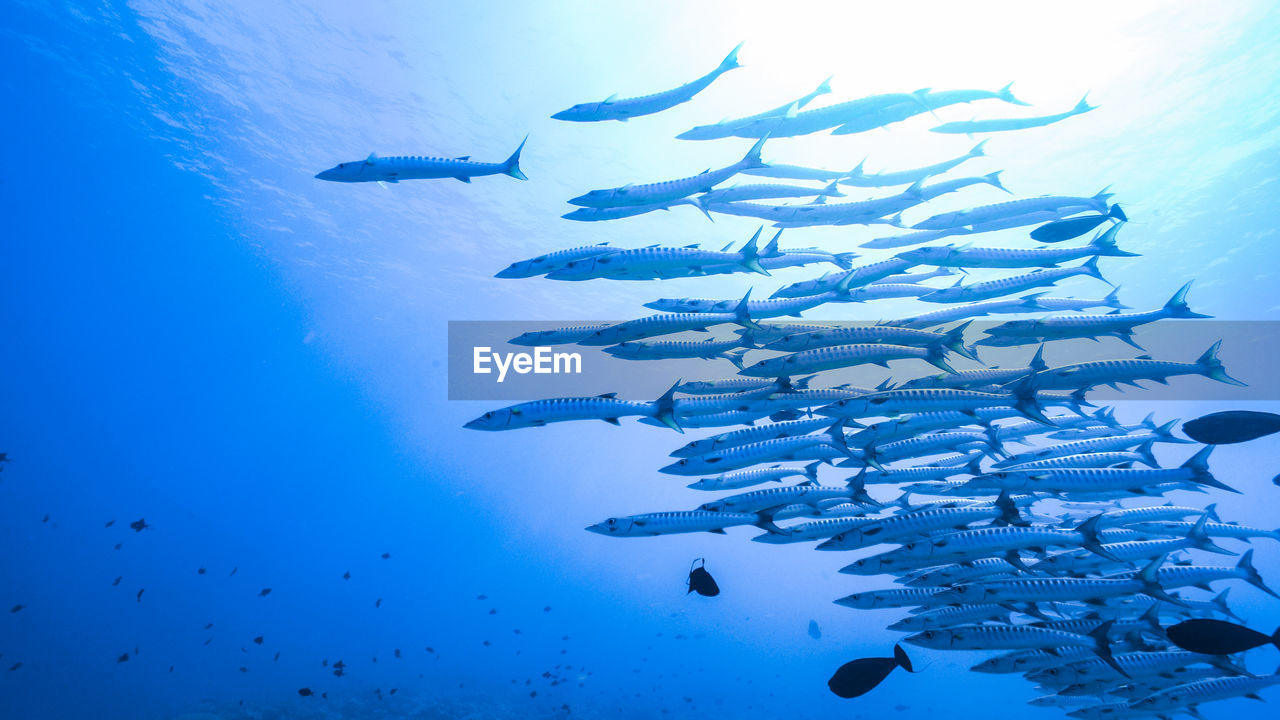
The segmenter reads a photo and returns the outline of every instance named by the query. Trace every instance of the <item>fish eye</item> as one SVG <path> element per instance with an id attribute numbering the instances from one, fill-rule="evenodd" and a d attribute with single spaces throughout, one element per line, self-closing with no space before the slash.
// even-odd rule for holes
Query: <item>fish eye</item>
<path id="1" fill-rule="evenodd" d="M 483 417 L 486 418 L 492 418 L 494 414 L 491 410 L 488 412 L 484 413 Z"/>

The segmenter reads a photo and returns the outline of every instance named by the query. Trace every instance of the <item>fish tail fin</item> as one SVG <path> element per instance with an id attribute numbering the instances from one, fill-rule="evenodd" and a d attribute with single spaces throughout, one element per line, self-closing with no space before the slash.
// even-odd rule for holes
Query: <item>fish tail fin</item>
<path id="1" fill-rule="evenodd" d="M 1162 309 L 1170 318 L 1209 318 L 1213 316 L 1193 312 L 1189 307 L 1186 301 L 1186 296 L 1193 282 L 1189 281 L 1180 288 L 1165 304 Z"/>
<path id="2" fill-rule="evenodd" d="M 839 267 L 847 270 L 852 268 L 852 260 L 858 257 L 857 253 L 849 252 L 844 253 L 838 253 L 833 256 L 833 262 Z"/>
<path id="3" fill-rule="evenodd" d="M 1121 286 L 1115 286 L 1114 289 L 1103 298 L 1105 306 L 1115 309 L 1129 309 L 1130 306 L 1125 305 L 1120 302 L 1118 294 Z"/>
<path id="4" fill-rule="evenodd" d="M 1072 110 L 1073 113 L 1078 114 L 1086 112 L 1097 108 L 1099 106 L 1093 105 L 1089 105 L 1087 101 L 1088 93 L 1086 93 Z"/>
<path id="5" fill-rule="evenodd" d="M 830 94 L 832 90 L 830 82 L 834 76 L 829 76 L 823 80 L 811 94 L 814 97 L 826 94 Z"/>
<path id="6" fill-rule="evenodd" d="M 804 466 L 803 469 L 805 477 L 810 481 L 817 482 L 818 476 L 818 468 L 822 465 L 822 461 L 815 461 Z"/>
<path id="7" fill-rule="evenodd" d="M 925 349 L 926 353 L 924 359 L 930 364 L 949 374 L 954 374 L 957 372 L 946 362 L 945 357 L 950 348 L 943 345 L 935 344 L 929 346 Z"/>
<path id="8" fill-rule="evenodd" d="M 1159 468 L 1158 462 L 1153 453 L 1154 440 L 1148 440 L 1139 447 L 1136 451 L 1141 457 L 1141 462 L 1152 468 Z"/>
<path id="9" fill-rule="evenodd" d="M 838 180 L 833 180 L 830 184 L 825 187 L 819 194 L 820 197 L 845 197 L 845 194 L 839 191 Z"/>
<path id="10" fill-rule="evenodd" d="M 729 70 L 742 67 L 738 59 L 738 53 L 744 43 L 738 43 L 728 54 L 722 61 L 718 67 L 718 72 L 726 72 Z"/>
<path id="11" fill-rule="evenodd" d="M 1198 485 L 1202 485 L 1216 488 L 1239 494 L 1239 491 L 1217 480 L 1210 472 L 1207 460 L 1215 446 L 1209 445 L 1204 447 L 1181 465 L 1181 469 L 1189 471 L 1191 475 L 1190 481 Z"/>
<path id="12" fill-rule="evenodd" d="M 894 659 L 898 666 L 909 672 L 915 672 L 911 661 L 900 644 L 895 644 L 894 649 Z"/>
<path id="13" fill-rule="evenodd" d="M 1230 376 L 1226 373 L 1223 365 L 1217 356 L 1217 352 L 1221 344 L 1221 340 L 1216 342 L 1197 359 L 1196 363 L 1201 369 L 1201 374 L 1211 379 L 1231 385 L 1242 386 L 1248 385 Z"/>
<path id="14" fill-rule="evenodd" d="M 528 137 L 527 134 L 518 147 L 507 160 L 503 162 L 502 171 L 503 173 L 519 180 L 528 180 L 527 176 L 522 172 L 519 166 L 519 159 L 524 146 L 527 141 Z"/>
<path id="15" fill-rule="evenodd" d="M 973 321 L 969 320 L 945 333 L 944 338 L 941 342 L 941 346 L 969 360 L 980 361 L 975 352 L 964 344 L 964 333 Z"/>
<path id="16" fill-rule="evenodd" d="M 986 156 L 985 150 L 984 148 L 988 140 L 982 140 L 973 147 L 967 154 L 968 157 L 973 158 Z"/>
<path id="17" fill-rule="evenodd" d="M 1261 576 L 1252 563 L 1252 559 L 1254 550 L 1250 549 L 1244 553 L 1236 567 L 1246 575 L 1245 579 L 1249 584 L 1253 585 L 1269 595 L 1273 597 L 1280 598 L 1280 596 L 1265 584 Z"/>
<path id="18" fill-rule="evenodd" d="M 1085 540 L 1082 546 L 1091 552 L 1113 562 L 1122 562 L 1117 556 L 1105 547 L 1099 535 L 1099 526 L 1103 516 L 1099 514 L 1089 518 L 1075 528 L 1083 536 Z"/>
<path id="19" fill-rule="evenodd" d="M 749 348 L 735 348 L 721 353 L 721 357 L 728 360 L 740 371 L 745 369 L 744 364 L 744 358 Z"/>
<path id="20" fill-rule="evenodd" d="M 756 513 L 757 521 L 751 524 L 773 535 L 787 535 L 788 532 L 774 523 L 771 514 L 767 511 Z"/>
<path id="21" fill-rule="evenodd" d="M 1094 256 L 1090 260 L 1079 266 L 1084 272 L 1086 274 L 1109 284 L 1111 284 L 1102 274 L 1098 266 L 1098 257 Z"/>
<path id="22" fill-rule="evenodd" d="M 983 176 L 986 183 L 995 187 L 1007 193 L 1012 194 L 1003 184 L 1000 178 L 1000 174 L 1004 171 L 996 171 Z"/>
<path id="23" fill-rule="evenodd" d="M 1008 490 L 1002 490 L 996 501 L 996 506 L 1000 510 L 1001 514 L 999 522 L 1009 526 L 1026 525 L 1018 508 L 1009 495 Z"/>
<path id="24" fill-rule="evenodd" d="M 1139 254 L 1122 250 L 1118 247 L 1115 230 L 1120 226 L 1116 225 L 1109 230 L 1100 234 L 1089 243 L 1090 248 L 1099 256 L 1129 257 L 1141 256 Z"/>
<path id="25" fill-rule="evenodd" d="M 1276 628 L 1278 629 L 1271 635 L 1271 643 L 1280 650 L 1280 628 Z"/>
<path id="26" fill-rule="evenodd" d="M 1113 204 L 1107 214 L 1107 216 L 1120 222 L 1127 222 L 1128 220 L 1127 216 L 1120 206 L 1117 204 Z"/>
<path id="27" fill-rule="evenodd" d="M 1095 642 L 1094 652 L 1108 665 L 1125 678 L 1131 678 L 1130 674 L 1118 663 L 1111 652 L 1110 641 L 1110 634 L 1115 623 L 1114 619 L 1101 624 L 1088 634 Z"/>
<path id="28" fill-rule="evenodd" d="M 767 132 L 765 136 L 760 138 L 745 155 L 741 162 L 747 168 L 762 168 L 769 167 L 768 163 L 763 162 L 761 155 L 762 149 L 768 137 Z"/>
<path id="29" fill-rule="evenodd" d="M 1216 544 L 1208 534 L 1206 530 L 1206 526 L 1209 519 L 1208 513 L 1204 513 L 1193 525 L 1192 528 L 1188 531 L 1187 538 L 1192 544 L 1197 549 L 1218 554 L 1232 555 L 1236 554 L 1227 550 Z"/>
<path id="30" fill-rule="evenodd" d="M 1011 89 L 1013 84 L 1012 82 L 1000 89 L 997 93 L 998 97 L 1004 101 L 1013 104 L 1023 106 L 1029 106 L 1030 104 L 1019 99 L 1014 96 Z"/>
<path id="31" fill-rule="evenodd" d="M 760 265 L 759 260 L 768 250 L 763 253 L 758 249 L 758 241 L 763 229 L 762 225 L 740 251 L 742 258 L 740 263 L 746 270 L 769 277 L 770 273 Z M 776 243 L 771 245 L 776 251 Z"/>
<path id="32" fill-rule="evenodd" d="M 682 434 L 685 433 L 675 416 L 674 395 L 677 389 L 682 384 L 682 379 L 678 379 L 668 390 L 655 401 L 655 409 L 654 418 L 666 426 Z"/>

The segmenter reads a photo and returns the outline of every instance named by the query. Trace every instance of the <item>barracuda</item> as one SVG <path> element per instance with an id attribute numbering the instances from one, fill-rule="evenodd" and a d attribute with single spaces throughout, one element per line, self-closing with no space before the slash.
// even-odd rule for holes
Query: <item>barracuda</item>
<path id="1" fill-rule="evenodd" d="M 725 528 L 746 525 L 756 526 L 771 532 L 782 532 L 767 516 L 753 513 L 721 513 L 701 511 L 678 511 L 651 513 L 609 519 L 586 528 L 589 532 L 616 537 L 635 537 L 698 532 L 724 533 Z"/>
<path id="2" fill-rule="evenodd" d="M 581 103 L 552 115 L 553 119 L 577 122 L 591 122 L 616 120 L 624 122 L 631 118 L 657 113 L 688 101 L 708 86 L 724 73 L 741 66 L 736 57 L 743 43 L 738 43 L 715 69 L 697 79 L 670 90 L 639 97 L 619 99 L 615 94 L 601 102 Z"/>
<path id="3" fill-rule="evenodd" d="M 526 332 L 508 341 L 511 345 L 538 347 L 577 343 L 594 333 L 611 326 L 606 323 L 557 328 L 551 330 Z"/>
<path id="4" fill-rule="evenodd" d="M 737 368 L 743 368 L 743 354 L 754 345 L 746 335 L 729 339 L 719 340 L 714 339 L 674 341 L 627 341 L 602 349 L 605 354 L 622 359 L 641 361 L 676 359 L 727 359 Z"/>
<path id="5" fill-rule="evenodd" d="M 788 478 L 798 476 L 816 481 L 818 463 L 814 462 L 801 468 L 775 466 L 768 468 L 758 468 L 726 473 L 702 479 L 688 485 L 689 488 L 706 491 L 737 489 L 769 482 L 780 482 Z"/>
<path id="6" fill-rule="evenodd" d="M 541 275 L 563 267 L 573 261 L 597 255 L 615 252 L 616 248 L 611 247 L 607 242 L 593 245 L 566 249 L 545 254 L 526 260 L 515 262 L 494 276 L 500 278 L 526 278 Z"/>
<path id="7" fill-rule="evenodd" d="M 785 535 L 766 533 L 753 538 L 752 541 L 770 544 L 786 544 L 823 539 L 870 521 L 863 517 L 829 517 L 805 522 L 784 528 Z"/>
<path id="8" fill-rule="evenodd" d="M 621 417 L 637 416 L 649 418 L 683 433 L 674 415 L 674 386 L 657 400 L 648 402 L 619 400 L 614 393 L 591 397 L 560 398 L 528 402 L 489 412 L 465 424 L 464 428 L 491 431 L 499 431 L 544 426 L 551 423 L 578 420 L 601 420 L 617 425 Z"/>
<path id="9" fill-rule="evenodd" d="M 1177 419 L 1162 425 L 1151 432 L 1126 435 L 1091 438 L 1052 445 L 1016 454 L 1003 461 L 996 463 L 998 469 L 1032 461 L 1090 452 L 1101 452 L 1122 450 L 1143 445 L 1148 442 L 1163 443 L 1184 443 L 1189 442 L 1172 436 L 1171 429 L 1177 425 Z"/>
<path id="10" fill-rule="evenodd" d="M 819 225 L 837 225 L 872 224 L 889 216 L 893 216 L 928 201 L 973 185 L 985 184 L 1004 189 L 999 178 L 999 171 L 983 176 L 950 180 L 922 187 L 917 183 L 897 195 L 871 199 L 859 202 L 830 203 L 776 207 L 769 219 L 776 220 L 775 227 L 805 227 Z"/>
<path id="11" fill-rule="evenodd" d="M 1031 572 L 1055 574 L 1075 574 L 1116 564 L 1129 564 L 1163 556 L 1183 549 L 1196 549 L 1219 554 L 1236 555 L 1216 545 L 1205 531 L 1206 516 L 1202 516 L 1201 520 L 1190 527 L 1183 538 L 1152 540 L 1140 540 L 1115 543 L 1106 543 L 1101 546 L 1111 558 L 1104 557 L 1079 550 L 1069 551 L 1052 555 L 1030 566 Z"/>
<path id="12" fill-rule="evenodd" d="M 950 389 L 901 389 L 883 391 L 841 400 L 819 409 L 820 414 L 830 417 L 855 418 L 873 416 L 890 416 L 915 412 L 957 411 L 971 413 L 983 408 L 1012 407 L 1031 419 L 1048 422 L 1039 408 L 1040 397 L 1027 397 L 1009 393 L 992 393 Z"/>
<path id="13" fill-rule="evenodd" d="M 1205 515 L 1211 519 L 1217 521 L 1216 505 L 1212 505 L 1202 508 L 1166 504 L 1166 505 L 1129 508 L 1101 512 L 1099 525 L 1104 528 L 1109 527 L 1129 526 L 1146 522 L 1151 522 L 1167 520 L 1180 520 L 1186 517 Z"/>
<path id="14" fill-rule="evenodd" d="M 815 452 L 826 447 L 838 455 L 850 455 L 856 453 L 846 447 L 842 421 L 837 421 L 831 425 L 825 433 L 767 440 L 722 450 L 691 458 L 684 458 L 660 469 L 661 473 L 677 475 L 700 475 L 717 470 L 730 471 L 765 463 L 789 460 L 804 460 L 821 459 L 825 453 L 818 452 L 818 458 L 814 457 Z"/>
<path id="15" fill-rule="evenodd" d="M 749 290 L 733 312 L 713 313 L 665 313 L 619 323 L 597 331 L 578 343 L 582 346 L 599 346 L 612 345 L 631 340 L 637 340 L 691 330 L 705 330 L 709 327 L 721 324 L 739 324 L 749 328 L 755 327 L 748 310 L 750 292 Z"/>
<path id="16" fill-rule="evenodd" d="M 734 265 L 751 272 L 768 276 L 769 272 L 760 263 L 761 258 L 779 255 L 778 242 L 781 230 L 768 242 L 764 249 L 757 247 L 762 227 L 746 243 L 741 250 L 734 252 L 705 250 L 694 247 L 670 247 L 656 246 L 594 255 L 567 263 L 563 268 L 547 273 L 546 278 L 554 280 L 573 280 L 578 281 L 604 277 L 617 272 L 645 273 L 659 270 L 684 269 L 699 271 L 705 266 Z"/>
<path id="17" fill-rule="evenodd" d="M 1133 452 L 1127 451 L 1089 453 L 1076 454 L 1027 462 L 1006 467 L 1010 471 L 1027 471 L 1043 469 L 1103 468 L 1130 463 L 1141 463 L 1153 468 L 1159 468 L 1158 463 L 1151 451 L 1153 443 L 1149 441 Z"/>
<path id="18" fill-rule="evenodd" d="M 856 609 L 883 609 L 888 608 L 929 606 L 937 592 L 931 588 L 899 588 L 862 592 L 849 595 L 836 600 L 835 604 Z"/>
<path id="19" fill-rule="evenodd" d="M 670 457 L 694 457 L 715 451 L 766 440 L 804 435 L 830 426 L 830 420 L 824 417 L 788 421 L 746 428 L 716 435 L 711 437 L 693 441 L 670 453 Z"/>
<path id="20" fill-rule="evenodd" d="M 1249 550 L 1243 554 L 1235 567 L 1183 565 L 1164 567 L 1159 569 L 1158 582 L 1164 588 L 1175 588 L 1191 586 L 1207 589 L 1213 581 L 1238 579 L 1244 581 L 1273 597 L 1280 598 L 1276 593 L 1267 586 L 1252 562 L 1253 550 Z M 1133 573 L 1123 573 L 1115 577 L 1126 578 Z"/>
<path id="21" fill-rule="evenodd" d="M 1000 554 L 1016 567 L 1021 563 L 1017 552 L 1021 550 L 1041 550 L 1053 546 L 1085 547 L 1095 552 L 1104 553 L 1094 527 L 1085 522 L 1074 531 L 1039 527 L 989 527 L 960 531 L 932 538 L 910 542 L 895 550 L 882 554 L 884 559 L 891 561 L 932 561 L 936 564 L 962 559 L 973 559 Z"/>
<path id="22" fill-rule="evenodd" d="M 345 162 L 319 173 L 315 177 L 322 180 L 348 183 L 369 182 L 397 183 L 403 180 L 452 178 L 467 183 L 474 177 L 502 174 L 521 180 L 528 180 L 519 167 L 520 155 L 527 139 L 527 135 L 510 157 L 501 163 L 472 162 L 468 156 L 453 158 L 425 156 L 404 156 L 380 157 L 372 153 L 363 161 Z"/>
<path id="23" fill-rule="evenodd" d="M 1096 361 L 1086 362 L 1046 369 L 1029 376 L 1029 382 L 1035 387 L 1043 389 L 1066 389 L 1091 388 L 1102 384 L 1117 389 L 1120 384 L 1135 384 L 1144 379 L 1167 385 L 1167 378 L 1183 375 L 1200 375 L 1226 384 L 1242 386 L 1246 384 L 1228 375 L 1217 355 L 1221 343 L 1219 339 L 1193 363 L 1183 363 L 1155 360 L 1146 355 L 1135 359 Z"/>
<path id="24" fill-rule="evenodd" d="M 887 626 L 889 630 L 913 632 L 930 629 L 947 628 L 967 624 L 992 620 L 1008 623 L 1010 615 L 1009 608 L 998 605 L 973 605 L 958 607 L 948 607 L 935 610 L 930 610 L 909 616 Z"/>
<path id="25" fill-rule="evenodd" d="M 1116 337 L 1140 349 L 1132 337 L 1134 328 L 1166 318 L 1207 318 L 1211 316 L 1193 312 L 1186 303 L 1186 295 L 1192 283 L 1188 282 L 1160 309 L 1144 312 L 1070 316 L 1010 321 L 984 331 L 994 339 L 1011 338 L 1056 339 Z M 1043 298 L 1038 301 L 1044 305 L 1049 298 Z"/>
<path id="26" fill-rule="evenodd" d="M 876 300 L 910 297 L 918 297 L 936 290 L 936 288 L 923 285 L 902 283 L 894 284 L 877 282 L 863 287 L 850 289 L 838 302 L 868 302 Z"/>
<path id="27" fill-rule="evenodd" d="M 780 506 L 799 504 L 820 508 L 853 501 L 869 503 L 873 503 L 861 487 L 833 486 L 822 486 L 815 483 L 805 483 L 798 485 L 757 490 L 727 497 L 703 504 L 696 509 L 717 512 L 760 512 Z"/>
<path id="28" fill-rule="evenodd" d="M 1041 650 L 1020 651 L 987 659 L 970 668 L 975 672 L 997 674 L 1032 672 L 1036 670 L 1060 665 L 1080 659 L 1090 659 L 1092 655 L 1091 649 L 1068 647 L 1056 649 L 1052 653 Z"/>
<path id="29" fill-rule="evenodd" d="M 1111 652 L 1108 637 L 1111 623 L 1105 623 L 1088 636 L 1081 635 L 1031 626 L 976 625 L 927 630 L 905 638 L 903 642 L 936 649 L 959 650 L 1046 649 L 1065 647 L 1082 647 L 1092 649 L 1100 659 L 1110 665 L 1124 676 L 1125 670 L 1115 662 Z"/>
<path id="30" fill-rule="evenodd" d="M 762 137 L 742 159 L 735 163 L 716 170 L 708 170 L 696 175 L 680 179 L 641 185 L 627 185 L 617 188 L 594 190 L 570 200 L 571 204 L 584 207 L 605 208 L 653 204 L 672 201 L 711 190 L 715 186 L 746 169 L 763 166 L 760 153 L 765 141 Z"/>
<path id="31" fill-rule="evenodd" d="M 1009 408 L 988 408 L 977 411 L 976 416 L 956 411 L 927 412 L 902 416 L 868 425 L 850 438 L 850 444 L 862 447 L 870 443 L 878 443 L 914 437 L 923 433 L 939 430 L 947 430 L 976 425 L 994 428 L 993 421 L 1010 417 L 1020 417 L 1016 410 Z"/>
<path id="32" fill-rule="evenodd" d="M 1147 487 L 1167 483 L 1207 486 L 1238 493 L 1235 489 L 1217 480 L 1209 471 L 1207 459 L 1214 446 L 1207 446 L 1176 468 L 1050 468 L 1031 470 L 1003 469 L 976 477 L 969 483 L 975 488 L 983 487 L 1048 493 L 1124 491 L 1142 495 Z"/>
<path id="33" fill-rule="evenodd" d="M 950 585 L 976 579 L 996 577 L 1020 573 L 1016 567 L 1003 558 L 983 558 L 934 568 L 916 574 L 906 581 L 905 585 L 918 587 Z"/>
<path id="34" fill-rule="evenodd" d="M 1086 113 L 1098 107 L 1087 104 L 1087 96 L 1080 100 L 1076 106 L 1070 110 L 1050 115 L 1025 118 L 1007 118 L 948 122 L 930 129 L 931 132 L 950 134 L 970 134 L 974 133 L 1011 131 L 1045 126 L 1078 115 Z"/>
<path id="35" fill-rule="evenodd" d="M 797 110 L 806 106 L 814 99 L 820 96 L 832 92 L 829 83 L 832 78 L 828 77 L 813 91 L 793 101 L 767 111 L 753 115 L 740 118 L 725 120 L 713 125 L 698 126 L 675 137 L 679 139 L 690 140 L 709 140 L 730 137 L 732 128 L 745 125 L 749 125 L 757 121 L 777 119 L 793 110 L 793 106 Z"/>
<path id="36" fill-rule="evenodd" d="M 683 382 L 677 385 L 677 392 L 690 395 L 701 395 L 744 392 L 766 388 L 773 388 L 780 392 L 788 392 L 794 389 L 803 389 L 807 387 L 810 378 L 802 378 L 782 384 L 783 378 L 769 380 L 738 377 L 716 380 Z"/>
<path id="37" fill-rule="evenodd" d="M 1280 673 L 1255 677 L 1230 677 L 1196 681 L 1157 692 L 1147 697 L 1129 704 L 1130 709 L 1141 712 L 1160 712 L 1217 700 L 1243 696 L 1261 699 L 1256 693 L 1260 690 L 1280 684 Z"/>
<path id="38" fill-rule="evenodd" d="M 1256 538 L 1265 538 L 1275 540 L 1280 540 L 1280 530 L 1268 530 L 1242 525 L 1217 522 L 1206 522 L 1203 528 L 1205 534 L 1211 537 L 1221 537 L 1245 540 Z M 1136 531 L 1162 535 L 1177 535 L 1189 532 L 1196 523 L 1162 520 L 1164 521 L 1130 522 L 1126 525 Z"/>
<path id="39" fill-rule="evenodd" d="M 975 505 L 962 507 L 927 509 L 893 516 L 865 524 L 835 535 L 815 549 L 831 551 L 849 551 L 915 537 L 932 531 L 962 528 L 974 522 L 1002 520 L 1007 523 L 1018 522 L 1019 512 L 1008 502 L 997 505 Z"/>
<path id="40" fill-rule="evenodd" d="M 972 226 L 1040 212 L 1057 213 L 1067 209 L 1080 208 L 1076 212 L 1091 210 L 1104 213 L 1108 210 L 1108 200 L 1112 195 L 1104 191 L 1090 198 L 1067 196 L 1045 196 L 1013 200 L 1001 203 L 983 206 L 966 210 L 935 215 L 912 226 L 915 229 L 941 229 L 962 226 Z"/>
<path id="41" fill-rule="evenodd" d="M 976 145 L 966 154 L 949 160 L 922 167 L 894 172 L 878 173 L 867 173 L 863 170 L 865 160 L 857 166 L 849 176 L 840 180 L 844 184 L 861 187 L 884 187 L 911 184 L 945 172 L 971 159 L 985 156 L 984 148 L 985 140 Z"/>
<path id="42" fill-rule="evenodd" d="M 816 197 L 815 203 L 829 197 L 845 197 L 839 190 L 838 183 L 834 180 L 823 189 L 772 183 L 737 185 L 726 188 L 712 190 L 696 197 L 699 206 L 705 209 L 717 204 L 732 202 L 766 199 L 803 197 Z"/>
<path id="43" fill-rule="evenodd" d="M 760 361 L 740 371 L 744 375 L 762 377 L 775 377 L 796 373 L 810 373 L 857 366 L 864 364 L 872 364 L 887 368 L 889 360 L 920 359 L 948 372 L 953 371 L 945 360 L 947 349 L 941 346 L 913 347 L 880 343 L 842 345 L 812 349 Z"/>
<path id="44" fill-rule="evenodd" d="M 1014 314 L 1045 311 L 1050 308 L 1040 306 L 1037 293 L 1016 299 L 1005 299 L 983 302 L 962 304 L 895 320 L 886 321 L 884 325 L 914 328 L 919 329 L 938 326 L 954 321 L 994 314 L 1010 313 Z"/>
<path id="45" fill-rule="evenodd" d="M 1115 663 L 1124 669 L 1127 675 L 1119 675 L 1113 667 L 1097 659 L 1086 659 L 1028 673 L 1026 677 L 1032 682 L 1050 684 L 1060 687 L 1102 680 L 1113 682 L 1157 676 L 1184 667 L 1200 664 L 1215 666 L 1225 665 L 1231 667 L 1230 663 L 1223 658 L 1182 651 L 1159 651 L 1123 653 L 1114 655 Z"/>
<path id="46" fill-rule="evenodd" d="M 1133 257 L 1138 255 L 1120 250 L 1116 245 L 1115 232 L 1120 226 L 1116 225 L 1085 246 L 1041 249 L 981 248 L 948 245 L 922 248 L 901 253 L 897 256 L 921 265 L 963 268 L 1008 268 L 1053 267 L 1068 261 L 1095 256 Z"/>
<path id="47" fill-rule="evenodd" d="M 967 286 L 957 285 L 921 296 L 920 301 L 938 303 L 954 303 L 980 301 L 1020 292 L 1038 287 L 1050 285 L 1067 278 L 1080 275 L 1086 275 L 1107 282 L 1098 269 L 1097 258 L 1095 257 L 1085 263 L 1077 266 L 1042 269 L 1021 275 L 976 283 Z"/>
<path id="48" fill-rule="evenodd" d="M 773 298 L 800 298 L 823 294 L 839 289 L 842 284 L 844 288 L 859 287 L 886 279 L 905 270 L 912 268 L 914 264 L 899 258 L 891 258 L 886 260 L 854 268 L 843 274 L 829 275 L 819 279 L 803 281 L 784 286 L 772 294 Z"/>

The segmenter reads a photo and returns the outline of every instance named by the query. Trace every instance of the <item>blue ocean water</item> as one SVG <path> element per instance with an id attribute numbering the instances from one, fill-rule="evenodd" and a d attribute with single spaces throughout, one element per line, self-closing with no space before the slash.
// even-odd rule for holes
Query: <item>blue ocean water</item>
<path id="1" fill-rule="evenodd" d="M 595 320 L 634 317 L 657 284 L 493 279 L 508 262 L 576 244 L 740 243 L 758 226 L 748 218 L 706 219 L 688 207 L 610 223 L 568 223 L 564 200 L 593 188 L 679 177 L 737 160 L 745 143 L 674 141 L 686 128 L 779 105 L 833 75 L 834 100 L 922 88 L 1013 87 L 1039 111 L 1067 110 L 1086 92 L 1099 110 L 1046 128 L 994 136 L 980 165 L 1020 196 L 1114 192 L 1132 219 L 1122 240 L 1143 258 L 1107 268 L 1129 306 L 1155 307 L 1191 278 L 1195 310 L 1268 329 L 1276 318 L 1276 179 L 1280 174 L 1280 17 L 1271 3 L 1082 3 L 1058 9 L 1015 3 L 984 5 L 473 3 L 12 2 L 0 7 L 7 162 L 0 175 L 4 211 L 0 450 L 12 458 L 0 475 L 0 607 L 25 606 L 0 618 L 0 716 L 16 718 L 333 717 L 699 717 L 770 713 L 979 717 L 1061 713 L 1023 705 L 1036 691 L 1018 678 L 968 673 L 979 654 L 912 651 L 921 675 L 894 674 L 875 694 L 844 702 L 825 688 L 832 669 L 851 658 L 889 654 L 895 611 L 855 612 L 830 600 L 883 583 L 836 574 L 843 562 L 804 546 L 748 543 L 751 531 L 621 540 L 582 531 L 605 517 L 694 505 L 683 483 L 654 472 L 674 444 L 669 430 L 574 423 L 501 435 L 460 428 L 493 404 L 446 401 L 446 332 L 448 320 Z M 964 153 L 972 140 L 926 132 L 937 121 L 924 115 L 871 133 L 773 140 L 765 157 L 819 167 L 907 168 Z M 527 133 L 523 183 L 506 178 L 352 186 L 315 181 L 316 171 L 372 152 L 504 159 Z M 628 123 L 560 124 L 548 116 L 575 103 L 670 88 L 708 70 L 738 41 L 744 64 L 688 104 Z M 1224 518 L 1274 528 L 1276 437 L 1216 451 L 1213 472 L 1245 493 L 1214 498 Z M 1140 401 L 1116 403 L 1123 419 L 1191 417 L 1222 408 L 1217 402 Z M 1260 630 L 1280 624 L 1277 603 L 1242 583 L 1230 591 L 1233 609 Z M 729 276 L 662 282 L 662 295 L 740 296 L 752 279 Z M 790 230 L 790 240 L 842 251 L 884 233 L 861 227 Z M 712 602 L 686 596 L 682 578 L 692 557 L 706 557 L 724 592 Z M 1269 717 L 1266 705 L 1241 699 L 1204 706 L 1209 717 Z M 1003 200 L 991 187 L 935 202 L 937 212 Z M 1265 578 L 1280 578 L 1280 550 L 1260 539 L 1255 562 Z M 877 305 L 873 319 L 915 311 L 905 299 Z M 943 121 L 981 116 L 977 105 L 940 110 Z M 1099 295 L 1088 279 L 1073 278 L 1062 294 Z M 1276 652 L 1260 649 L 1250 669 L 1271 673 Z M 799 269 L 776 273 L 782 283 L 813 274 Z M 843 306 L 813 317 L 849 317 Z M 1275 397 L 1248 404 L 1275 411 Z"/>

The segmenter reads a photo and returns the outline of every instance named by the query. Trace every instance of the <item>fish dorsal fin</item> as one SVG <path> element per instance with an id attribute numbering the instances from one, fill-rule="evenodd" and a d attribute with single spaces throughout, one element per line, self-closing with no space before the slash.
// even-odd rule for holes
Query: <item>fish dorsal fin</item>
<path id="1" fill-rule="evenodd" d="M 459 156 L 453 159 L 460 161 L 465 161 L 469 160 L 471 156 L 469 155 L 465 155 L 467 156 Z"/>
<path id="2" fill-rule="evenodd" d="M 630 190 L 630 189 L 634 187 L 634 183 L 629 183 L 617 189 L 620 192 L 626 192 Z"/>
<path id="3" fill-rule="evenodd" d="M 615 101 L 618 97 L 618 93 L 613 93 L 604 100 L 601 104 L 609 104 Z"/>
<path id="4" fill-rule="evenodd" d="M 617 392 L 611 392 L 609 393 L 604 393 L 596 396 L 600 398 L 613 399 L 617 397 Z"/>
<path id="5" fill-rule="evenodd" d="M 365 163 L 367 165 L 373 165 L 378 158 L 376 153 L 370 153 L 368 157 L 366 158 Z"/>

